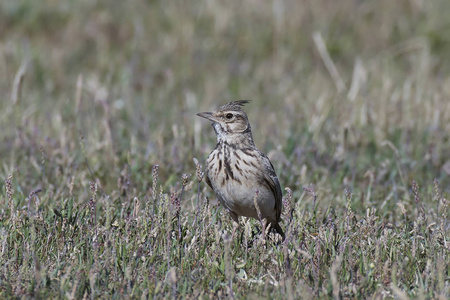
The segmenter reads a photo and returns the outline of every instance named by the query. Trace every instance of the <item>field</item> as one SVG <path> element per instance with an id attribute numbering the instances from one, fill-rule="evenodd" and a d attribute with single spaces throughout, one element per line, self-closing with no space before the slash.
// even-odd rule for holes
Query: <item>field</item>
<path id="1" fill-rule="evenodd" d="M 429 298 L 446 299 L 450 296 L 450 226 L 448 214 L 450 182 L 450 2 L 445 0 L 313 1 L 170 1 L 6 0 L 0 6 L 0 298 L 139 298 L 324 299 L 388 299 Z M 202 177 L 205 159 L 217 141 L 209 122 L 195 115 L 236 99 L 252 99 L 246 107 L 256 145 L 270 157 L 282 185 L 284 208 L 281 225 L 287 236 L 283 243 L 274 234 L 260 235 L 260 221 L 242 218 L 236 239 L 230 240 L 233 223 Z"/>

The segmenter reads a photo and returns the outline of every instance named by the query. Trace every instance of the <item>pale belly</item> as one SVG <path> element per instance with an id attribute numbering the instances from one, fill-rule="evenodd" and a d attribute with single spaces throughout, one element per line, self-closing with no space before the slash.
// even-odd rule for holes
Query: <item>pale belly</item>
<path id="1" fill-rule="evenodd" d="M 276 220 L 275 202 L 275 198 L 271 190 L 260 184 L 258 184 L 258 180 L 256 176 L 248 176 L 243 185 L 244 179 L 240 179 L 241 183 L 237 181 L 228 179 L 224 181 L 226 174 L 217 174 L 215 180 L 210 179 L 214 190 L 222 205 L 230 211 L 238 215 L 258 219 L 258 215 L 255 203 L 255 198 L 261 214 L 261 218 L 268 218 L 272 220 Z M 218 183 L 222 183 L 225 182 L 224 186 Z"/>

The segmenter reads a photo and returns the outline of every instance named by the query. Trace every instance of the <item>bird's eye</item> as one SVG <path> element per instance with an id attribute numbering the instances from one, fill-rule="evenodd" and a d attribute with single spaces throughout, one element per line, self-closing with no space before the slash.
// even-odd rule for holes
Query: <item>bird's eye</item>
<path id="1" fill-rule="evenodd" d="M 230 119 L 234 116 L 233 115 L 232 113 L 228 113 L 227 115 L 226 113 L 226 118 L 229 119 Z"/>

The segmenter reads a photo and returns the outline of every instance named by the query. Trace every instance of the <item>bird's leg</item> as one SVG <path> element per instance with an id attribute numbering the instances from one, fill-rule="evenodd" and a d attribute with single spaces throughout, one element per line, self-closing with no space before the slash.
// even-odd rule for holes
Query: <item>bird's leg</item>
<path id="1" fill-rule="evenodd" d="M 233 229 L 231 239 L 234 240 L 234 236 L 236 231 L 239 226 L 239 219 L 237 214 L 231 211 L 229 211 L 229 213 L 234 222 L 233 223 Z"/>
<path id="2" fill-rule="evenodd" d="M 266 228 L 268 221 L 267 223 L 267 219 L 262 219 L 264 220 L 261 220 L 262 228 L 262 232 L 263 240 L 265 243 L 266 239 Z"/>
<path id="3" fill-rule="evenodd" d="M 231 237 L 231 240 L 234 240 L 234 236 L 236 231 L 239 226 L 239 223 L 237 222 L 233 222 L 233 229 Z"/>

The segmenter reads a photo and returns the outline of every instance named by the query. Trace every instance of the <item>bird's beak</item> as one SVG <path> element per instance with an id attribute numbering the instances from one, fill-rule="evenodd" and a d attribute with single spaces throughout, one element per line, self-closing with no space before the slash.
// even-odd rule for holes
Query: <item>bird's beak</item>
<path id="1" fill-rule="evenodd" d="M 218 122 L 217 118 L 213 116 L 213 113 L 209 112 L 203 112 L 201 113 L 197 113 L 197 116 L 207 119 L 213 122 Z"/>

